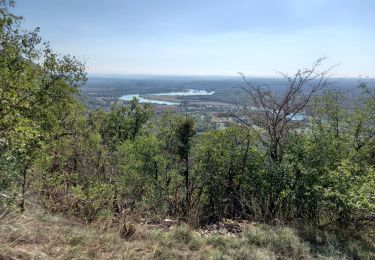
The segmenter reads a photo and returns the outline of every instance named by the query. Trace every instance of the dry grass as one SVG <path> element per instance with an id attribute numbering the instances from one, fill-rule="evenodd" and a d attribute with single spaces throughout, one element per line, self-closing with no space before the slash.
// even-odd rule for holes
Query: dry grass
<path id="1" fill-rule="evenodd" d="M 82 225 L 82 224 L 69 222 L 62 218 L 45 214 L 33 214 L 28 213 L 21 215 L 8 217 L 0 224 L 0 231 L 2 235 L 0 238 L 0 259 L 84 259 L 91 259 L 95 258 L 106 259 L 122 259 L 123 256 L 141 258 L 151 258 L 155 248 L 154 243 L 149 239 L 145 239 L 140 236 L 129 240 L 125 240 L 120 237 L 119 232 L 114 231 L 110 232 L 104 232 L 92 227 Z"/>
<path id="2" fill-rule="evenodd" d="M 295 229 L 287 227 L 273 227 L 265 225 L 252 225 L 238 236 L 217 234 L 212 234 L 204 236 L 185 225 L 175 225 L 169 228 L 165 228 L 129 223 L 122 223 L 115 228 L 103 229 L 100 224 L 86 225 L 69 221 L 64 218 L 41 212 L 27 212 L 22 215 L 10 215 L 0 221 L 0 259 L 290 259 L 310 259 L 314 258 L 331 259 L 375 259 L 375 255 L 371 248 L 366 248 L 357 241 L 347 241 L 347 248 L 343 248 L 336 236 L 304 230 L 304 235 Z"/>
<path id="3" fill-rule="evenodd" d="M 19 215 L 10 215 L 0 221 L 0 259 L 114 259 L 150 259 L 157 258 L 168 259 L 172 258 L 191 259 L 202 259 L 204 249 L 198 240 L 198 236 L 194 234 L 187 226 L 179 226 L 168 229 L 149 229 L 142 225 L 130 224 L 126 227 L 121 224 L 117 230 L 114 228 L 104 231 L 96 225 L 86 225 L 69 221 L 64 218 L 40 212 L 36 213 L 26 212 L 25 214 Z"/>

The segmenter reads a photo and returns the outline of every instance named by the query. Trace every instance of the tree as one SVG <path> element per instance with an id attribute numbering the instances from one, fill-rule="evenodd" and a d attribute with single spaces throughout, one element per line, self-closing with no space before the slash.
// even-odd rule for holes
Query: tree
<path id="1" fill-rule="evenodd" d="M 330 90 L 323 91 L 322 95 L 315 97 L 312 105 L 312 109 L 310 109 L 309 113 L 312 118 L 314 122 L 322 131 L 326 131 L 333 135 L 336 138 L 340 137 L 345 126 L 345 120 L 347 113 L 343 105 L 344 101 L 344 93 L 339 90 Z"/>
<path id="2" fill-rule="evenodd" d="M 355 103 L 353 108 L 349 114 L 349 118 L 347 120 L 352 138 L 352 142 L 354 147 L 356 151 L 360 151 L 364 148 L 372 147 L 374 149 L 375 135 L 375 131 L 374 127 L 375 123 L 375 93 L 374 89 L 370 89 L 365 82 L 359 82 L 358 88 L 362 90 L 362 94 Z M 374 160 L 373 160 L 371 165 L 375 165 Z M 368 150 L 367 152 L 372 152 Z M 373 150 L 372 153 L 375 151 Z"/>
<path id="3" fill-rule="evenodd" d="M 319 130 L 321 134 L 330 135 L 334 139 L 339 138 L 345 140 L 345 145 L 350 146 L 360 153 L 364 150 L 363 154 L 367 157 L 371 154 L 371 148 L 375 138 L 374 124 L 375 122 L 375 100 L 373 92 L 363 81 L 358 86 L 362 93 L 355 94 L 354 96 L 345 96 L 344 93 L 338 90 L 327 90 L 322 95 L 315 98 L 314 102 L 309 110 L 309 114 L 312 118 L 313 126 Z"/>
<path id="4" fill-rule="evenodd" d="M 163 179 L 164 184 L 162 185 L 165 190 L 165 194 L 167 202 L 168 214 L 176 215 L 184 210 L 181 207 L 181 200 L 183 180 L 182 178 L 180 166 L 177 162 L 180 160 L 179 151 L 179 147 L 180 141 L 177 135 L 177 130 L 184 121 L 186 119 L 181 115 L 168 112 L 165 112 L 151 124 L 150 123 L 149 133 L 156 135 L 161 142 L 161 149 L 165 164 L 165 172 Z"/>
<path id="5" fill-rule="evenodd" d="M 263 156 L 256 143 L 256 136 L 251 129 L 241 126 L 237 126 L 221 130 L 214 130 L 206 132 L 199 136 L 196 144 L 194 148 L 193 158 L 195 163 L 194 167 L 195 175 L 198 175 L 198 186 L 202 195 L 200 201 L 201 221 L 213 222 L 223 218 L 243 218 L 253 214 L 255 206 L 251 204 L 257 182 L 257 174 L 261 172 Z"/>
<path id="6" fill-rule="evenodd" d="M 291 122 L 293 118 L 303 111 L 309 102 L 313 95 L 323 88 L 327 83 L 327 75 L 330 69 L 321 72 L 318 70 L 325 58 L 320 58 L 315 62 L 311 68 L 299 70 L 292 76 L 281 72 L 281 74 L 288 82 L 287 89 L 280 94 L 275 91 L 270 89 L 267 85 L 261 85 L 254 82 L 245 77 L 242 73 L 240 74 L 245 84 L 243 89 L 248 95 L 250 99 L 247 105 L 243 107 L 244 115 L 250 120 L 247 122 L 239 117 L 236 117 L 251 127 L 254 125 L 265 130 L 267 137 L 262 139 L 269 149 L 270 159 L 274 162 L 280 162 L 283 154 L 283 148 L 286 136 L 292 126 Z M 255 111 L 251 108 L 255 106 Z"/>
<path id="7" fill-rule="evenodd" d="M 133 208 L 136 206 L 151 209 L 155 212 L 164 213 L 166 208 L 166 190 L 163 181 L 168 170 L 166 168 L 167 163 L 167 158 L 164 157 L 164 151 L 161 149 L 162 141 L 155 136 L 150 134 L 138 136 L 134 141 L 129 140 L 123 143 L 119 148 L 119 159 L 121 167 L 121 173 L 118 178 L 120 187 L 119 192 L 122 206 L 126 206 L 129 208 Z"/>
<path id="8" fill-rule="evenodd" d="M 187 114 L 186 119 L 178 126 L 176 134 L 179 141 L 178 148 L 178 152 L 180 159 L 184 163 L 185 167 L 183 174 L 185 178 L 185 184 L 186 196 L 185 203 L 186 203 L 185 207 L 185 211 L 186 217 L 189 213 L 189 211 L 191 204 L 191 192 L 189 179 L 190 175 L 189 168 L 189 162 L 190 154 L 192 143 L 192 139 L 196 133 L 195 127 L 195 123 L 193 119 L 187 117 Z"/>
<path id="9" fill-rule="evenodd" d="M 148 121 L 152 114 L 151 108 L 149 104 L 141 105 L 138 100 L 135 98 L 131 101 L 130 106 L 121 106 L 117 105 L 113 106 L 104 123 L 101 129 L 101 133 L 104 141 L 107 146 L 113 151 L 122 143 L 127 140 L 131 140 L 134 141 L 136 137 L 139 133 L 143 125 Z"/>
<path id="10" fill-rule="evenodd" d="M 8 8 L 13 6 L 14 2 L 2 0 L 0 10 L 0 83 L 1 87 L 0 94 L 0 135 L 2 155 L 0 160 L 4 162 L 5 168 L 1 169 L 1 178 L 7 178 L 11 172 L 12 179 L 17 180 L 8 183 L 18 183 L 21 190 L 20 210 L 24 211 L 24 201 L 27 185 L 27 177 L 33 163 L 39 155 L 38 151 L 42 146 L 46 146 L 60 137 L 71 134 L 69 124 L 74 119 L 72 111 L 77 110 L 79 88 L 86 81 L 85 65 L 74 57 L 57 55 L 51 49 L 48 43 L 42 43 L 38 28 L 30 32 L 20 31 L 21 17 L 17 17 L 8 12 Z"/>

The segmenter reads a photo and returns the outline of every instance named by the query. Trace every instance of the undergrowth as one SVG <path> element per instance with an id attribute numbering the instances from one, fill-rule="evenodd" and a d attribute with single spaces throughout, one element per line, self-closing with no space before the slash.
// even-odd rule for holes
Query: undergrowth
<path id="1" fill-rule="evenodd" d="M 375 259 L 373 230 L 367 230 L 363 233 L 353 230 L 342 233 L 324 231 L 309 227 L 296 228 L 258 224 L 251 225 L 239 235 L 213 233 L 208 235 L 204 235 L 184 224 L 178 224 L 168 227 L 149 226 L 131 223 L 131 236 L 121 237 L 121 228 L 115 226 L 102 230 L 98 224 L 86 225 L 42 212 L 35 212 L 29 211 L 23 214 L 11 214 L 1 220 L 0 229 L 0 259 L 142 259 L 311 259 L 315 258 L 326 259 Z"/>

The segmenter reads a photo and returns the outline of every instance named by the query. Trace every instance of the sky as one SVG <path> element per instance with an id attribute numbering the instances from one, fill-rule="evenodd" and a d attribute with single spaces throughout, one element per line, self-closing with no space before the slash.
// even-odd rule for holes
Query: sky
<path id="1" fill-rule="evenodd" d="M 277 71 L 292 73 L 298 68 L 309 67 L 318 57 L 327 57 L 326 66 L 340 64 L 334 69 L 333 74 L 340 77 L 375 76 L 375 0 L 225 0 L 55 0 L 17 0 L 13 13 L 24 16 L 24 28 L 29 29 L 40 27 L 43 38 L 50 42 L 55 51 L 62 54 L 72 54 L 86 62 L 90 75 L 215 75 L 236 76 L 239 71 L 252 76 L 274 76 Z"/>

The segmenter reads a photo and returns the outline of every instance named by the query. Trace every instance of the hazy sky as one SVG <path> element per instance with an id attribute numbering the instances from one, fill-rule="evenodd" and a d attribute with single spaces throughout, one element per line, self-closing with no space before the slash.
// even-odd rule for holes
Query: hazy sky
<path id="1" fill-rule="evenodd" d="M 239 71 L 255 76 L 274 75 L 276 70 L 291 72 L 297 68 L 309 65 L 318 57 L 327 56 L 330 64 L 341 63 L 335 70 L 335 76 L 355 76 L 362 75 L 375 77 L 375 0 L 225 0 L 56 0 L 17 0 L 15 13 L 25 16 L 25 25 L 28 29 L 39 26 L 43 37 L 51 42 L 54 49 L 60 53 L 73 54 L 86 60 L 90 73 L 116 74 L 165 74 L 202 75 L 235 75 Z"/>

